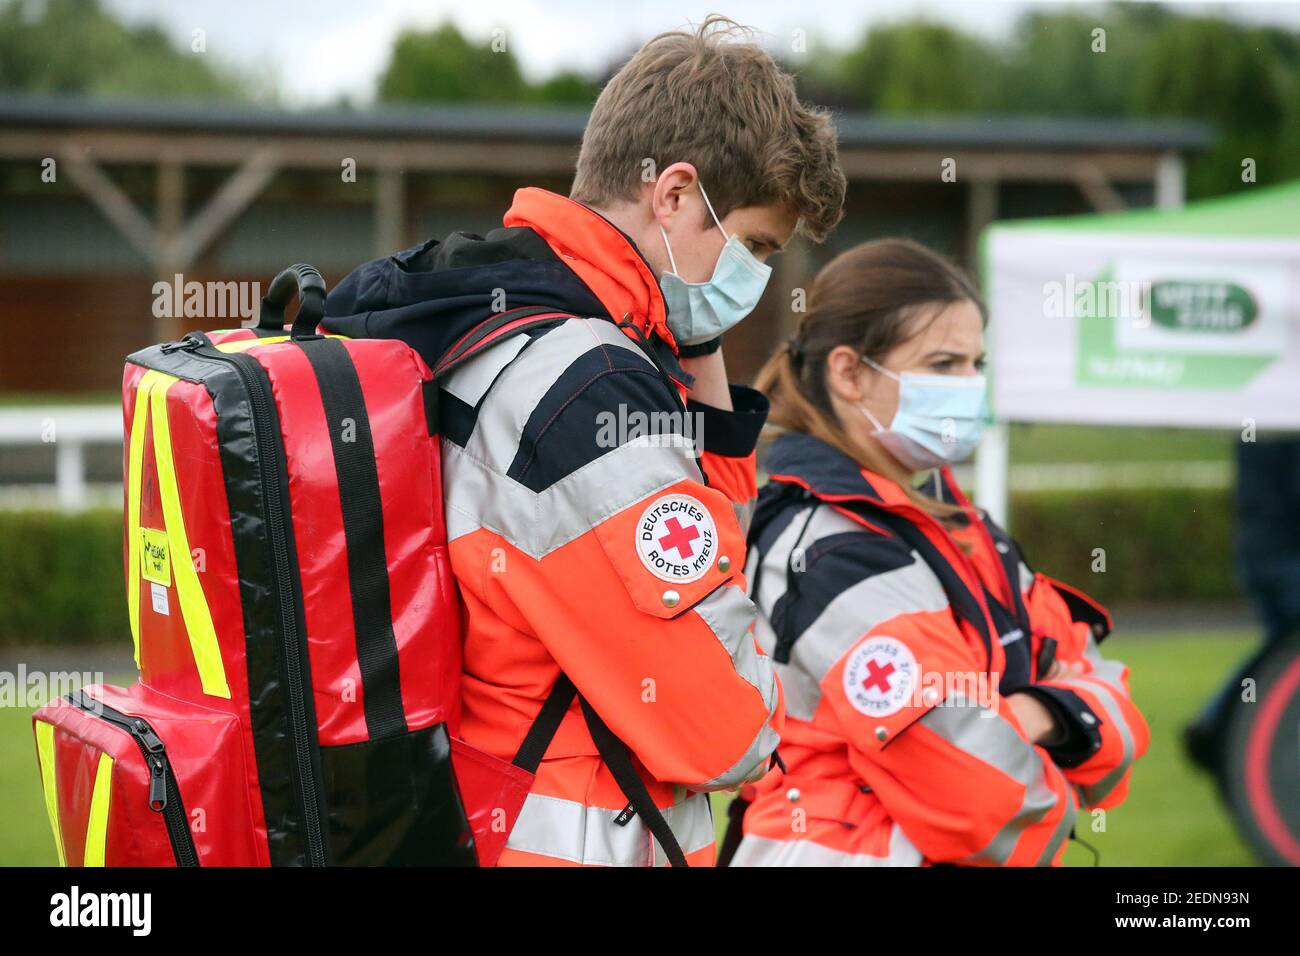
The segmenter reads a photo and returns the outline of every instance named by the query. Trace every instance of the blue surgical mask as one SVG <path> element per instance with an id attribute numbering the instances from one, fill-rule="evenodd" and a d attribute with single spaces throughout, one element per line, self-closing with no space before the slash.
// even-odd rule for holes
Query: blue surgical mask
<path id="1" fill-rule="evenodd" d="M 679 345 L 694 345 L 712 340 L 740 322 L 756 307 L 771 273 L 771 267 L 759 262 L 736 235 L 728 236 L 717 217 L 701 185 L 700 190 L 711 215 L 726 240 L 710 280 L 698 283 L 688 283 L 680 277 L 665 229 L 659 227 L 667 250 L 672 272 L 661 273 L 661 286 L 667 310 L 667 324 Z"/>
<path id="2" fill-rule="evenodd" d="M 928 375 L 909 372 L 897 373 L 885 368 L 866 356 L 861 356 L 861 360 L 899 383 L 898 411 L 886 429 L 864 405 L 858 407 L 876 428 L 875 438 L 909 470 L 918 471 L 961 461 L 969 457 L 978 445 L 988 413 L 985 376 Z"/>

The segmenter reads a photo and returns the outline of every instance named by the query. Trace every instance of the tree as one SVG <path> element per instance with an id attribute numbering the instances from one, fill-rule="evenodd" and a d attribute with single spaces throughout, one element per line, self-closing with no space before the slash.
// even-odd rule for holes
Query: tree
<path id="1" fill-rule="evenodd" d="M 1289 70 L 1268 32 L 1207 17 L 1176 19 L 1153 38 L 1135 80 L 1131 111 L 1140 115 L 1207 119 L 1214 123 L 1219 134 L 1212 149 L 1193 163 L 1189 171 L 1189 193 L 1208 194 L 1241 189 L 1241 160 L 1252 157 L 1258 165 L 1258 182 L 1276 182 L 1300 173 L 1300 156 L 1285 153 L 1287 123 L 1297 115 L 1294 66 Z"/>
<path id="2" fill-rule="evenodd" d="M 1300 176 L 1300 35 L 1283 29 L 1246 26 L 1215 17 L 1188 17 L 1156 4 L 1113 3 L 1097 9 L 1034 11 L 1022 17 L 1006 41 L 991 44 L 944 25 L 915 20 L 873 27 L 847 52 L 820 48 L 805 64 L 799 81 L 802 93 L 817 103 L 896 115 L 976 114 L 994 116 L 1181 118 L 1209 123 L 1217 132 L 1212 147 L 1188 160 L 1188 196 L 1195 198 L 1242 188 L 1241 161 L 1255 159 L 1261 184 Z"/>
<path id="3" fill-rule="evenodd" d="M 582 74 L 571 70 L 565 70 L 558 73 L 543 81 L 533 89 L 531 98 L 538 102 L 550 104 L 592 107 L 599 92 L 597 84 Z"/>
<path id="4" fill-rule="evenodd" d="M 513 53 L 505 48 L 494 51 L 492 41 L 476 44 L 467 39 L 454 24 L 447 22 L 430 31 L 404 30 L 397 37 L 390 60 L 377 85 L 380 100 L 393 101 L 521 102 L 528 98 L 528 89 Z"/>
<path id="5" fill-rule="evenodd" d="M 955 114 L 979 111 L 990 99 L 991 67 L 997 63 L 996 53 L 981 40 L 944 25 L 919 19 L 870 29 L 861 43 L 845 55 L 834 72 L 856 106 L 888 114 Z"/>
<path id="6" fill-rule="evenodd" d="M 133 96 L 157 96 L 161 90 L 174 96 L 244 98 L 250 94 L 245 84 L 215 66 L 208 57 L 177 48 L 159 28 L 152 26 L 133 27 L 122 24 L 96 0 L 47 0 L 43 3 L 15 0 L 0 5 L 0 88 L 38 92 Z"/>
<path id="7" fill-rule="evenodd" d="M 1033 12 L 1020 19 L 1000 69 L 993 65 L 999 81 L 996 101 L 1001 112 L 1017 115 L 1123 116 L 1128 110 L 1133 78 L 1152 34 L 1161 28 L 1144 8 L 1145 21 L 1139 24 L 1126 9 L 1111 7 L 1101 13 L 1065 12 Z"/>

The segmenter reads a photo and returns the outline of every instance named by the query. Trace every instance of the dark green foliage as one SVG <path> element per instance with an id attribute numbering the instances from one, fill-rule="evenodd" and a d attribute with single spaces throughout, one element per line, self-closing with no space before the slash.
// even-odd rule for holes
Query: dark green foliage
<path id="1" fill-rule="evenodd" d="M 1033 568 L 1079 587 L 1102 601 L 1222 601 L 1241 597 L 1233 566 L 1233 517 L 1230 489 L 1152 488 L 1137 490 L 1082 492 L 1044 492 L 1013 496 L 1011 527 Z M 1094 572 L 1095 549 L 1104 550 L 1105 572 Z"/>
<path id="2" fill-rule="evenodd" d="M 144 97 L 243 98 L 249 92 L 246 82 L 217 66 L 209 55 L 177 47 L 160 28 L 150 25 L 136 26 L 125 24 L 98 0 L 47 0 L 40 2 L 14 0 L 0 4 L 0 89 L 19 89 L 30 92 Z"/>
<path id="3" fill-rule="evenodd" d="M 15 644 L 119 642 L 131 646 L 123 578 L 122 512 L 108 509 L 70 515 L 41 511 L 0 511 L 0 644 Z"/>

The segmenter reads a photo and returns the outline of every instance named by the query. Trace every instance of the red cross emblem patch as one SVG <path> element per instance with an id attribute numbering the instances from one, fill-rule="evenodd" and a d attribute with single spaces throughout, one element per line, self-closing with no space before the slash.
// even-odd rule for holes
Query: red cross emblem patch
<path id="1" fill-rule="evenodd" d="M 701 577 L 709 570 L 715 559 L 717 550 L 717 530 L 712 516 L 700 501 L 688 495 L 673 494 L 658 498 L 645 510 L 636 526 L 636 548 L 644 566 L 659 579 L 680 583 L 688 583 Z"/>
<path id="2" fill-rule="evenodd" d="M 885 717 L 900 711 L 910 703 L 913 690 L 917 685 L 919 670 L 915 657 L 906 645 L 893 637 L 880 636 L 868 639 L 853 650 L 846 660 L 843 675 L 844 692 L 850 703 L 861 713 L 875 717 Z"/>

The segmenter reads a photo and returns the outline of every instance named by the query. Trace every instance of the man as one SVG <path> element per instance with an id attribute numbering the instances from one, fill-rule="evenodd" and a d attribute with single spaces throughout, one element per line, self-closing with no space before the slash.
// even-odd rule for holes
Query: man
<path id="1" fill-rule="evenodd" d="M 590 114 L 570 198 L 534 188 L 519 189 L 503 226 L 482 238 L 458 235 L 402 253 L 399 282 L 457 308 L 508 310 L 535 305 L 578 316 L 550 321 L 481 352 L 443 379 L 439 408 L 451 564 L 466 605 L 461 736 L 470 744 L 509 761 L 522 751 L 541 758 L 536 780 L 500 858 L 500 865 L 713 865 L 714 832 L 707 791 L 737 787 L 768 769 L 784 716 L 779 685 L 751 633 L 754 611 L 743 586 L 744 530 L 756 491 L 753 451 L 768 405 L 754 390 L 728 386 L 719 337 L 755 306 L 770 269 L 763 263 L 797 232 L 820 241 L 840 218 L 845 185 L 828 116 L 798 103 L 793 82 L 760 48 L 735 39 L 736 24 L 712 17 L 698 31 L 661 34 L 646 44 L 608 83 Z M 342 312 L 363 312 L 363 300 L 339 300 Z"/>

